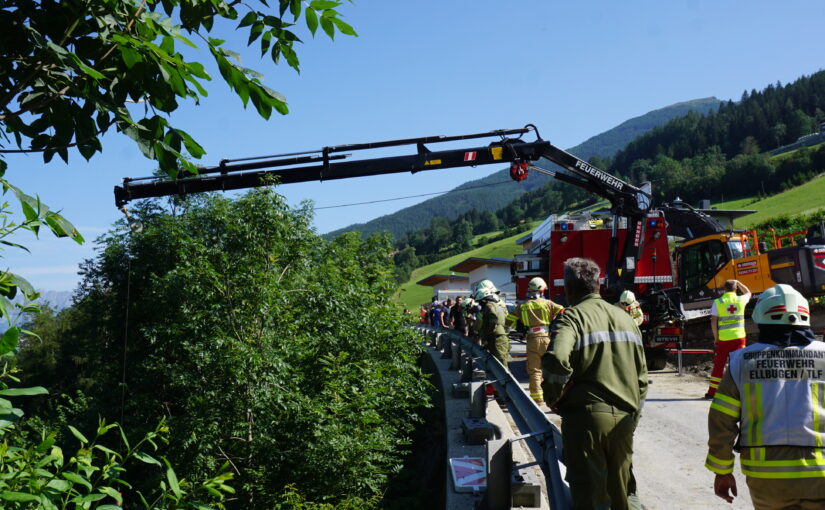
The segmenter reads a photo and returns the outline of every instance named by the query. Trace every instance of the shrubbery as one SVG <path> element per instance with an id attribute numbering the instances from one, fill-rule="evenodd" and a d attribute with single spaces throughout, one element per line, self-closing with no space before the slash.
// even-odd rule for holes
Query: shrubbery
<path id="1" fill-rule="evenodd" d="M 120 418 L 129 430 L 148 431 L 164 416 L 170 428 L 168 455 L 186 477 L 198 479 L 228 463 L 234 473 L 237 496 L 226 504 L 238 508 L 272 508 L 290 500 L 370 507 L 399 463 L 409 434 L 417 422 L 415 410 L 426 404 L 426 381 L 417 367 L 418 344 L 414 335 L 403 328 L 404 319 L 389 298 L 394 287 L 390 239 L 346 234 L 328 243 L 312 232 L 310 210 L 292 211 L 272 189 L 257 189 L 234 201 L 213 196 L 179 203 L 168 212 L 152 201 L 141 204 L 132 214 L 145 225 L 142 233 L 131 233 L 125 224 L 99 239 L 101 250 L 96 260 L 86 262 L 74 306 L 58 316 L 53 338 L 44 337 L 36 351 L 51 349 L 54 363 L 41 366 L 37 356 L 22 356 L 20 362 L 33 381 L 47 381 L 61 396 L 40 404 L 39 413 L 54 423 L 67 419 L 95 426 L 99 416 Z"/>

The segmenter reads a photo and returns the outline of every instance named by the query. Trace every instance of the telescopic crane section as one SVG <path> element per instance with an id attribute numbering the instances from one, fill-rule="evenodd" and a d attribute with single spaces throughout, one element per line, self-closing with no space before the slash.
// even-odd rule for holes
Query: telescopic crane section
<path id="1" fill-rule="evenodd" d="M 435 136 L 327 147 L 317 151 L 221 161 L 218 166 L 200 168 L 197 175 L 183 175 L 176 179 L 156 176 L 133 179 L 125 178 L 122 185 L 114 188 L 117 207 L 122 207 L 131 200 L 202 192 L 235 190 L 277 183 L 283 184 L 340 179 L 398 173 L 493 164 L 509 163 L 511 167 L 510 175 L 516 180 L 524 180 L 531 163 L 543 157 L 563 167 L 566 173 L 549 172 L 557 179 L 583 188 L 610 201 L 614 215 L 634 217 L 644 215 L 650 208 L 650 194 L 603 171 L 541 139 L 534 125 L 519 129 L 501 130 L 457 136 Z M 415 145 L 415 153 L 406 155 L 348 160 L 352 152 Z M 433 151 L 425 145 L 483 138 L 496 138 L 486 146 Z M 521 136 L 533 131 L 537 139 L 531 142 L 523 141 Z"/>
<path id="2" fill-rule="evenodd" d="M 518 182 L 526 178 L 531 164 L 542 157 L 562 167 L 562 172 L 534 168 L 564 182 L 583 188 L 610 201 L 612 215 L 628 218 L 628 240 L 620 247 L 615 221 L 608 252 L 608 264 L 605 270 L 607 293 L 615 294 L 633 286 L 636 262 L 641 253 L 645 227 L 644 219 L 651 206 L 651 195 L 648 187 L 639 188 L 605 172 L 542 139 L 534 125 L 529 124 L 523 128 L 453 136 L 436 136 L 328 147 L 316 151 L 220 161 L 219 166 L 200 168 L 197 175 L 183 175 L 176 179 L 155 176 L 135 179 L 125 178 L 122 185 L 115 187 L 115 200 L 118 208 L 135 199 L 187 194 L 199 192 L 241 189 L 277 183 L 283 184 L 312 181 L 319 181 L 399 173 L 503 163 L 510 163 L 510 176 Z M 348 160 L 352 152 L 415 145 L 415 154 Z M 434 151 L 425 145 L 483 138 L 495 138 L 487 146 Z M 535 133 L 536 141 L 525 142 L 521 137 L 530 132 Z"/>

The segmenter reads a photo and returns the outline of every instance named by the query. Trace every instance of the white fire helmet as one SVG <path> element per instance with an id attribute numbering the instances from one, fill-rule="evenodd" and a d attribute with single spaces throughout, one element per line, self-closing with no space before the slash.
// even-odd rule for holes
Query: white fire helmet
<path id="1" fill-rule="evenodd" d="M 809 302 L 797 291 L 791 286 L 784 284 L 778 284 L 763 292 L 759 297 L 752 315 L 753 320 L 758 324 L 768 324 L 792 326 L 810 326 Z"/>
<path id="2" fill-rule="evenodd" d="M 480 281 L 475 284 L 473 288 L 474 294 L 481 290 L 488 290 L 490 294 L 498 291 L 495 286 L 490 280 L 486 279 Z"/>
<path id="3" fill-rule="evenodd" d="M 547 289 L 547 284 L 544 279 L 539 277 L 535 277 L 530 280 L 526 289 L 530 292 L 541 292 Z"/>
<path id="4" fill-rule="evenodd" d="M 633 303 L 636 300 L 635 295 L 632 291 L 628 290 L 624 290 L 626 291 L 623 291 L 620 297 L 620 301 L 622 304 L 629 305 Z"/>

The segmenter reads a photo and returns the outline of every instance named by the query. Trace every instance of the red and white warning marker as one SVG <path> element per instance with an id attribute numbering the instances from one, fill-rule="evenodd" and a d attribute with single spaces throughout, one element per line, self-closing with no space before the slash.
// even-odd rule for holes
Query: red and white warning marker
<path id="1" fill-rule="evenodd" d="M 486 473 L 487 471 L 485 459 L 476 457 L 463 457 L 459 458 L 450 458 L 449 463 L 456 492 L 475 492 L 486 489 Z"/>
<path id="2" fill-rule="evenodd" d="M 475 151 L 471 151 L 473 152 L 465 152 L 464 155 L 464 160 L 465 162 L 470 161 L 475 161 L 477 156 L 477 152 Z"/>

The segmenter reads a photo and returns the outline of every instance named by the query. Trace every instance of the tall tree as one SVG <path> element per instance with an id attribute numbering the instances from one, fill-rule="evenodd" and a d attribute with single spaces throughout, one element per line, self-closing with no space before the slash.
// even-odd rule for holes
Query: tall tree
<path id="1" fill-rule="evenodd" d="M 174 177 L 180 169 L 197 170 L 189 158 L 200 158 L 205 151 L 190 135 L 170 124 L 169 117 L 184 100 L 196 102 L 207 94 L 202 84 L 211 79 L 202 63 L 192 60 L 180 50 L 182 46 L 206 49 L 216 63 L 222 78 L 246 106 L 250 101 L 262 117 L 269 118 L 273 110 L 283 114 L 288 112 L 285 97 L 262 83 L 261 75 L 238 64 L 238 54 L 226 46 L 224 41 L 210 36 L 214 28 L 232 20 L 249 34 L 248 44 L 259 43 L 262 55 L 269 54 L 275 63 L 283 61 L 296 70 L 300 67 L 296 45 L 300 41 L 293 26 L 302 19 L 313 35 L 319 27 L 331 38 L 338 32 L 355 36 L 354 30 L 341 19 L 337 9 L 343 2 L 328 0 L 281 0 L 271 8 L 266 0 L 234 1 L 214 0 L 97 0 L 53 2 L 34 0 L 14 0 L 3 3 L 0 12 L 0 31 L 4 38 L 3 57 L 0 61 L 0 124 L 5 138 L 0 142 L 0 172 L 8 165 L 1 157 L 10 153 L 41 152 L 47 163 L 57 154 L 66 162 L 73 147 L 87 160 L 102 149 L 101 136 L 113 128 L 134 140 L 145 156 L 157 160 L 162 171 Z M 137 109 L 128 105 L 137 101 L 144 104 Z"/>

